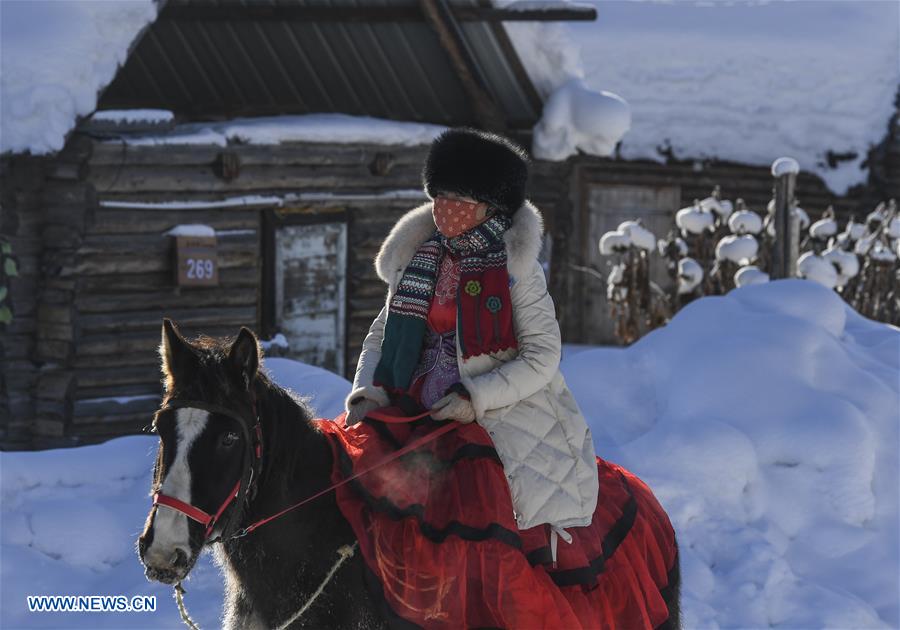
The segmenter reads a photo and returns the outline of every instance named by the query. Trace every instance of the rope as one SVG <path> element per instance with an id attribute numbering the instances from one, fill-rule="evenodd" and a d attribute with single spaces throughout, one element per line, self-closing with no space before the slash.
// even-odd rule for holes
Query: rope
<path id="1" fill-rule="evenodd" d="M 277 628 L 277 630 L 283 630 L 299 619 L 311 606 L 324 590 L 326 586 L 343 563 L 354 555 L 358 540 L 351 545 L 344 545 L 338 549 L 338 559 L 317 589 L 303 607 L 299 610 L 291 617 Z"/>
<path id="2" fill-rule="evenodd" d="M 338 550 L 338 558 L 320 585 L 303 607 L 282 624 L 278 626 L 276 630 L 284 630 L 299 619 L 312 605 L 323 592 L 327 585 L 345 561 L 354 555 L 358 542 L 355 542 L 351 545 L 343 545 Z M 177 582 L 174 587 L 175 597 L 181 618 L 185 625 L 192 630 L 200 630 L 199 626 L 191 619 L 186 609 L 183 596 L 186 592 L 181 583 Z"/>
<path id="3" fill-rule="evenodd" d="M 191 618 L 188 613 L 184 604 L 183 596 L 186 591 L 183 587 L 180 581 L 174 585 L 175 598 L 181 618 L 185 625 L 192 630 L 200 630 L 200 628 Z"/>

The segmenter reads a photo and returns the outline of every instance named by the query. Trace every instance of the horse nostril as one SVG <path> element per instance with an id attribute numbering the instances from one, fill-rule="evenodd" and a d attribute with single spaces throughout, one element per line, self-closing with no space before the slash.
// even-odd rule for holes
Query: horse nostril
<path id="1" fill-rule="evenodd" d="M 188 561 L 188 555 L 184 550 L 180 548 L 176 548 L 172 557 L 171 563 L 173 567 L 182 568 L 186 566 Z"/>

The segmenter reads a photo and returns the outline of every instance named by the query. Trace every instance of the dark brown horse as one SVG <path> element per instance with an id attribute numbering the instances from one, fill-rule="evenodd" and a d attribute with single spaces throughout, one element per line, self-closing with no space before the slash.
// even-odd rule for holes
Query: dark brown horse
<path id="1" fill-rule="evenodd" d="M 242 528 L 329 487 L 333 461 L 331 447 L 312 421 L 310 409 L 259 371 L 261 355 L 255 335 L 244 327 L 233 341 L 202 338 L 188 343 L 169 320 L 164 321 L 160 351 L 166 394 L 153 424 L 160 438 L 152 491 L 157 497 L 137 546 L 149 579 L 175 585 L 187 576 L 204 546 L 210 546 L 227 579 L 224 624 L 227 628 L 271 628 L 283 626 L 308 603 L 312 602 L 290 628 L 376 628 L 406 624 L 387 609 L 377 581 L 372 580 L 359 553 L 353 556 L 326 579 L 339 557 L 338 550 L 355 543 L 355 534 L 338 509 L 333 492 L 286 514 L 241 537 Z M 677 568 L 665 598 L 671 614 L 664 628 L 679 628 Z M 204 519 L 219 512 L 208 526 Z"/>

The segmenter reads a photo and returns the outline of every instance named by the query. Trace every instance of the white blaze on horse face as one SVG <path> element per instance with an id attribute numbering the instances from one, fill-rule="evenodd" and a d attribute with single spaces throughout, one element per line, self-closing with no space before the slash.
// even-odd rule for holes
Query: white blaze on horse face
<path id="1" fill-rule="evenodd" d="M 191 473 L 188 461 L 188 456 L 193 443 L 206 427 L 209 417 L 208 412 L 192 408 L 181 408 L 176 411 L 176 451 L 174 461 L 167 473 L 160 489 L 161 493 L 178 499 L 188 504 L 191 504 Z M 157 550 L 168 557 L 177 546 L 188 550 L 188 517 L 181 513 L 166 506 L 158 506 L 153 525 L 153 538 L 148 553 L 153 553 Z"/>

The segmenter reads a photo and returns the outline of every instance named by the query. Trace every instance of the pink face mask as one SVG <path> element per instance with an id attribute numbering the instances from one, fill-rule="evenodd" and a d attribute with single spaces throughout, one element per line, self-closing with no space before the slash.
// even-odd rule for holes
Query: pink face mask
<path id="1" fill-rule="evenodd" d="M 479 218 L 477 211 L 480 202 L 471 202 L 443 197 L 435 197 L 433 204 L 433 215 L 436 226 L 441 233 L 448 238 L 453 238 L 475 227 L 484 221 L 485 217 Z"/>

